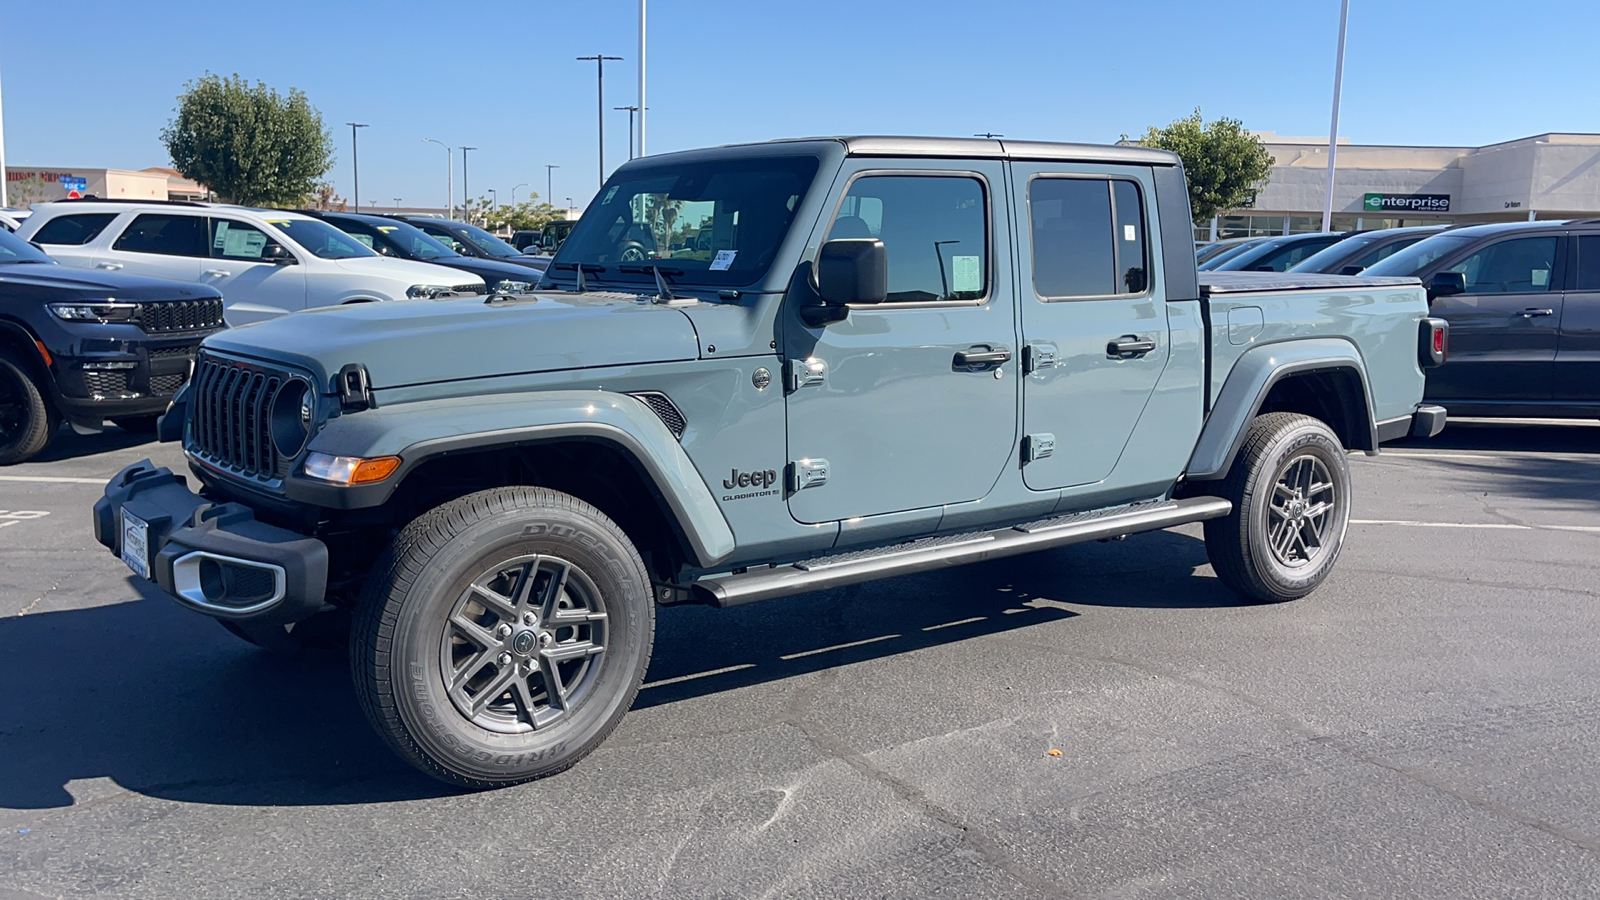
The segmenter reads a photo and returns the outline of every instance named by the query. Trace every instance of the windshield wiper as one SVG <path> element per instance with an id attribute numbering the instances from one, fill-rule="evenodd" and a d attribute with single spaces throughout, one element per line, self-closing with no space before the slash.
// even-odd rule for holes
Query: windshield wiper
<path id="1" fill-rule="evenodd" d="M 558 270 L 576 270 L 576 292 L 584 294 L 587 290 L 585 282 L 585 272 L 591 272 L 597 275 L 603 274 L 606 270 L 605 266 L 599 264 L 585 263 L 562 263 L 550 267 L 550 271 Z"/>
<path id="2" fill-rule="evenodd" d="M 657 265 L 629 265 L 617 267 L 620 273 L 653 273 L 658 292 L 655 298 L 656 302 L 668 305 L 679 302 L 697 302 L 690 298 L 678 298 L 671 292 L 665 275 L 671 274 L 675 277 L 685 274 L 685 269 L 664 267 Z"/>

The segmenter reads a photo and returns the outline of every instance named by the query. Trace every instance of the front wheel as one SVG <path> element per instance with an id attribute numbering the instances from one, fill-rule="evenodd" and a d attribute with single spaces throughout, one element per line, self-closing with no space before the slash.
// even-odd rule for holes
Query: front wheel
<path id="1" fill-rule="evenodd" d="M 19 362 L 0 352 L 0 466 L 23 462 L 43 451 L 59 426 L 59 421 L 47 396 Z"/>
<path id="2" fill-rule="evenodd" d="M 478 492 L 438 507 L 409 524 L 375 568 L 357 610 L 351 637 L 351 660 L 359 697 L 368 718 L 393 749 L 419 769 L 443 781 L 469 787 L 498 786 L 553 774 L 574 765 L 608 736 L 634 700 L 650 658 L 655 611 L 649 579 L 638 553 L 621 529 L 595 508 L 570 496 L 545 489 L 518 487 Z"/>
<path id="3" fill-rule="evenodd" d="M 1325 580 L 1339 555 L 1349 520 L 1351 481 L 1346 454 L 1328 425 L 1313 417 L 1291 413 L 1269 413 L 1253 420 L 1238 456 L 1218 493 L 1233 502 L 1234 510 L 1227 516 L 1205 522 L 1206 551 L 1220 580 L 1241 595 L 1262 602 L 1279 602 L 1307 596 Z"/>

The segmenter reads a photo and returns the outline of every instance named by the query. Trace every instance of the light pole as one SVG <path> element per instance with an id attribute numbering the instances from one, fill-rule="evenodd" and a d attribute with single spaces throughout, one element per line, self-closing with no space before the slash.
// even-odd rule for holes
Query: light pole
<path id="1" fill-rule="evenodd" d="M 642 112 L 639 106 L 622 106 L 613 108 L 614 110 L 621 111 L 626 110 L 629 114 L 629 160 L 635 159 L 634 148 L 634 119 L 635 113 Z"/>
<path id="2" fill-rule="evenodd" d="M 637 103 L 639 110 L 638 145 L 638 156 L 645 156 L 645 130 L 646 88 L 646 0 L 639 0 L 638 94 Z"/>
<path id="3" fill-rule="evenodd" d="M 1337 146 L 1337 138 L 1342 82 L 1342 73 L 1344 61 L 1349 0 L 1342 0 L 1340 22 L 1336 55 L 1336 63 L 1329 142 L 1326 197 L 1321 231 L 1326 232 L 1331 231 L 1331 222 Z"/>
<path id="4" fill-rule="evenodd" d="M 606 56 L 598 54 L 593 56 L 575 58 L 580 61 L 595 61 L 597 65 L 597 115 L 598 137 L 598 160 L 599 182 L 602 187 L 605 181 L 603 124 L 604 120 L 603 113 L 603 66 L 605 61 L 621 61 L 622 57 Z"/>
<path id="5" fill-rule="evenodd" d="M 470 150 L 475 150 L 480 148 L 464 146 L 460 148 L 463 154 L 463 208 L 466 219 L 470 225 L 471 214 L 470 209 L 470 203 L 467 180 L 467 152 Z"/>
<path id="6" fill-rule="evenodd" d="M 0 208 L 8 207 L 7 185 L 5 175 L 5 163 L 3 121 L 3 109 L 0 109 Z M 1 96 L 4 91 L 0 91 Z"/>
<path id="7" fill-rule="evenodd" d="M 453 149 L 442 142 L 435 139 L 426 139 L 422 141 L 436 143 L 443 147 L 447 150 L 447 219 L 454 220 L 453 196 Z"/>
<path id="8" fill-rule="evenodd" d="M 490 204 L 487 210 L 492 213 L 497 208 L 497 194 L 496 189 L 491 188 L 486 190 L 490 197 Z"/>
<path id="9" fill-rule="evenodd" d="M 393 198 L 396 208 L 396 209 L 400 208 L 402 198 L 398 198 Z"/>
<path id="10" fill-rule="evenodd" d="M 553 205 L 553 189 L 552 170 L 561 166 L 552 164 L 546 164 L 545 167 L 547 170 L 547 184 L 546 203 Z"/>
<path id="11" fill-rule="evenodd" d="M 512 200 L 511 204 L 514 209 L 516 206 L 516 193 L 518 189 L 525 186 L 529 186 L 529 183 L 521 183 L 513 187 L 511 193 Z"/>
<path id="12" fill-rule="evenodd" d="M 359 172 L 357 140 L 357 129 L 368 126 L 368 124 L 353 122 L 344 123 L 351 127 L 352 133 L 352 160 L 354 189 L 353 198 L 358 213 L 360 208 L 359 191 Z"/>

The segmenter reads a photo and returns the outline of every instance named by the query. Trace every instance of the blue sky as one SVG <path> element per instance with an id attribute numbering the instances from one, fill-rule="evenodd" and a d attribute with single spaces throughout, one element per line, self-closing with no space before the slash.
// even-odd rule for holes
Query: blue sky
<path id="1" fill-rule="evenodd" d="M 597 188 L 595 66 L 573 58 L 598 52 L 627 58 L 607 66 L 607 171 L 627 158 L 627 114 L 609 109 L 636 101 L 636 0 L 500 3 L 274 1 L 268 4 L 75 2 L 65 7 L 8 0 L 0 20 L 0 61 L 8 164 L 135 168 L 167 163 L 158 135 L 185 81 L 210 71 L 304 90 L 333 129 L 339 157 L 330 177 L 344 196 L 351 188 L 348 120 L 365 121 L 360 152 L 363 199 L 443 205 L 444 152 L 423 137 L 476 146 L 470 162 L 471 193 L 544 193 L 546 163 L 556 163 L 554 200 L 583 202 Z M 991 131 L 1026 139 L 1110 142 L 1202 107 L 1208 118 L 1231 115 L 1252 128 L 1294 135 L 1327 134 L 1339 0 L 1089 2 L 1037 0 L 886 2 L 882 0 L 652 0 L 650 27 L 649 148 L 652 152 L 783 136 L 851 133 L 964 134 Z M 1358 143 L 1483 144 L 1549 131 L 1600 131 L 1600 96 L 1584 72 L 1600 28 L 1600 4 L 1592 0 L 1352 0 L 1341 132 Z"/>

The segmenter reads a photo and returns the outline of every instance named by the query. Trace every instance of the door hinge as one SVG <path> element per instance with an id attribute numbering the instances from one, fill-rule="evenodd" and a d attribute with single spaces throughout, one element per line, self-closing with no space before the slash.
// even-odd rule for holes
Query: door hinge
<path id="1" fill-rule="evenodd" d="M 1025 434 L 1023 441 L 1022 452 L 1024 462 L 1031 462 L 1046 458 L 1053 455 L 1055 444 L 1055 436 L 1051 433 Z"/>
<path id="2" fill-rule="evenodd" d="M 803 360 L 791 359 L 787 361 L 787 385 L 790 392 L 798 391 L 802 388 L 821 385 L 826 382 L 827 364 L 823 360 L 812 357 Z"/>
<path id="3" fill-rule="evenodd" d="M 829 462 L 824 458 L 810 458 L 789 462 L 789 489 L 791 493 L 826 484 L 829 474 Z"/>
<path id="4" fill-rule="evenodd" d="M 1044 342 L 1028 343 L 1024 349 L 1024 371 L 1026 375 L 1040 370 L 1054 367 L 1058 360 L 1058 348 L 1052 343 Z"/>

